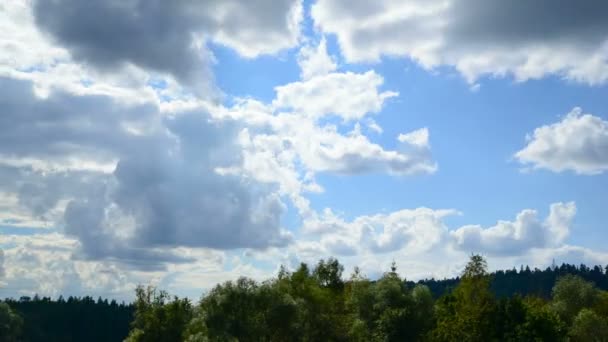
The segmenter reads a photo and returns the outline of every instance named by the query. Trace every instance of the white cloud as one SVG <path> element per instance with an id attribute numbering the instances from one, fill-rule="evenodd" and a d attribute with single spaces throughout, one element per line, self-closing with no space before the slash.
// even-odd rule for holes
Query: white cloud
<path id="1" fill-rule="evenodd" d="M 364 73 L 347 72 L 343 73 L 332 73 L 320 76 L 304 81 L 295 82 L 276 87 L 276 98 L 273 102 L 273 106 L 278 109 L 286 109 L 314 118 L 318 118 L 329 115 L 335 115 L 346 121 L 362 119 L 366 114 L 379 112 L 386 99 L 397 96 L 397 92 L 389 91 L 379 92 L 378 88 L 383 84 L 383 78 L 372 70 Z"/>
<path id="2" fill-rule="evenodd" d="M 560 121 L 534 129 L 533 134 L 528 137 L 528 144 L 515 154 L 515 158 L 522 163 L 531 165 L 535 168 L 547 169 L 556 172 L 571 170 L 580 174 L 598 174 L 608 170 L 608 122 L 600 117 L 589 114 L 584 114 L 580 108 L 575 108 Z"/>
<path id="3" fill-rule="evenodd" d="M 337 69 L 337 65 L 333 57 L 328 55 L 325 37 L 323 37 L 317 46 L 305 45 L 300 49 L 297 60 L 301 70 L 301 80 L 307 80 L 316 76 L 323 76 Z"/>
<path id="4" fill-rule="evenodd" d="M 539 221 L 536 210 L 527 209 L 520 212 L 516 217 L 515 221 L 500 221 L 494 226 L 485 229 L 478 225 L 473 225 L 461 227 L 450 233 L 457 248 L 466 251 L 477 252 L 500 255 L 518 255 L 534 248 L 543 248 L 559 246 L 563 243 L 569 232 L 571 222 L 576 212 L 576 207 L 573 201 L 568 203 L 555 203 L 551 205 L 549 217 L 543 222 Z"/>
<path id="5" fill-rule="evenodd" d="M 386 214 L 366 215 L 360 216 L 349 222 L 338 216 L 327 208 L 323 214 L 304 221 L 303 229 L 306 234 L 321 235 L 321 243 L 329 252 L 338 255 L 350 255 L 362 253 L 384 253 L 404 250 L 411 254 L 422 253 L 436 247 L 443 242 L 447 232 L 447 228 L 441 220 L 446 216 L 458 214 L 456 210 L 434 210 L 426 208 L 419 208 L 415 209 L 405 209 Z"/>
<path id="6" fill-rule="evenodd" d="M 82 295 L 94 293 L 106 297 L 128 299 L 138 281 L 135 272 L 128 278 L 126 272 L 111 264 L 77 261 L 72 260 L 71 255 L 78 242 L 57 233 L 44 234 L 2 236 L 0 243 L 5 259 L 5 286 L 0 289 L 4 295 L 14 296 L 39 294 L 44 296 L 73 295 Z"/>
<path id="7" fill-rule="evenodd" d="M 376 61 L 383 56 L 400 56 L 410 58 L 426 68 L 433 68 L 445 65 L 454 67 L 472 84 L 483 75 L 501 76 L 511 75 L 518 81 L 541 78 L 547 75 L 555 74 L 576 82 L 599 84 L 608 81 L 608 61 L 605 57 L 608 47 L 608 25 L 605 20 L 608 8 L 604 2 L 596 1 L 586 4 L 575 2 L 558 4 L 551 0 L 512 3 L 503 1 L 471 0 L 422 0 L 406 1 L 382 0 L 373 2 L 340 0 L 317 0 L 310 10 L 315 23 L 324 34 L 335 34 L 343 54 L 349 62 Z"/>
<path id="8" fill-rule="evenodd" d="M 522 210 L 513 221 L 499 221 L 494 227 L 484 228 L 478 225 L 468 225 L 452 230 L 447 227 L 445 220 L 449 216 L 462 214 L 453 209 L 437 210 L 426 208 L 406 209 L 380 214 L 359 216 L 348 220 L 328 209 L 305 220 L 303 224 L 303 235 L 290 248 L 296 260 L 314 262 L 320 257 L 336 256 L 350 269 L 358 265 L 367 275 L 378 276 L 389 267 L 392 260 L 396 261 L 402 271 L 409 278 L 419 279 L 425 277 L 451 277 L 459 274 L 471 253 L 481 253 L 488 257 L 492 269 L 510 268 L 528 263 L 531 267 L 547 267 L 551 262 L 551 254 L 559 262 L 577 262 L 581 260 L 590 264 L 605 263 L 605 254 L 565 244 L 577 209 L 573 202 L 551 204 L 548 216 L 542 222 L 538 219 L 536 211 L 531 209 Z M 435 264 L 443 265 L 439 269 Z"/>
<path id="9" fill-rule="evenodd" d="M 422 128 L 415 131 L 411 132 L 407 134 L 401 134 L 397 137 L 400 142 L 407 143 L 414 146 L 421 147 L 428 147 L 429 141 L 429 133 L 427 128 Z"/>
<path id="10" fill-rule="evenodd" d="M 330 172 L 344 174 L 358 174 L 376 172 L 403 175 L 433 173 L 437 168 L 436 163 L 432 161 L 426 128 L 404 135 L 398 150 L 388 150 L 368 138 L 361 130 L 361 122 L 371 128 L 374 132 L 381 133 L 382 129 L 369 116 L 382 110 L 388 98 L 398 95 L 393 91 L 379 91 L 384 79 L 373 71 L 362 73 L 334 72 L 276 87 L 276 97 L 269 105 L 253 99 L 239 99 L 235 106 L 212 112 L 219 118 L 228 117 L 249 125 L 238 136 L 244 151 L 242 171 L 259 181 L 279 184 L 282 193 L 289 196 L 302 216 L 310 215 L 309 201 L 301 195 L 306 192 L 321 192 L 324 188 L 315 182 L 315 173 Z M 336 125 L 330 122 L 335 117 L 343 119 Z M 223 172 L 239 172 L 238 168 Z M 352 127 L 348 133 L 343 131 Z"/>

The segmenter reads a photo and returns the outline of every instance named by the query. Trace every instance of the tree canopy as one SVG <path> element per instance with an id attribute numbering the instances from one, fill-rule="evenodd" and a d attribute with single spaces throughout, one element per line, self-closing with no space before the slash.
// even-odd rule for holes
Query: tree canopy
<path id="1" fill-rule="evenodd" d="M 459 276 L 455 279 L 408 281 L 401 276 L 395 262 L 379 279 L 368 279 L 357 267 L 351 275 L 344 275 L 344 267 L 334 258 L 320 261 L 312 267 L 303 263 L 292 271 L 282 266 L 275 277 L 260 282 L 244 277 L 217 285 L 194 303 L 151 286 L 140 286 L 135 290 L 136 300 L 129 304 L 88 297 L 51 300 L 43 297 L 8 299 L 0 303 L 0 341 L 191 341 L 456 341 L 608 341 L 608 275 L 604 267 L 562 265 L 541 270 L 522 267 L 518 270 L 488 272 L 487 261 L 481 256 L 473 254 Z"/>

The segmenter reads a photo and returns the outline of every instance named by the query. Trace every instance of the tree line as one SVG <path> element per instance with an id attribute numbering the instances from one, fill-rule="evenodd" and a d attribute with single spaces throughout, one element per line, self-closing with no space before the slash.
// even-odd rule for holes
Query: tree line
<path id="1" fill-rule="evenodd" d="M 282 267 L 275 277 L 262 282 L 244 278 L 219 284 L 195 303 L 152 287 L 137 287 L 135 303 L 128 304 L 95 300 L 89 297 L 54 300 L 43 298 L 8 300 L 0 304 L 0 340 L 5 341 L 211 341 L 510 341 L 608 341 L 608 276 L 606 268 L 568 265 L 555 266 L 542 270 L 525 268 L 488 273 L 485 258 L 473 254 L 461 275 L 455 279 L 407 281 L 400 276 L 394 263 L 378 280 L 370 280 L 357 269 L 350 276 L 344 276 L 344 267 L 335 259 L 320 260 L 313 268 L 303 262 L 294 272 Z"/>

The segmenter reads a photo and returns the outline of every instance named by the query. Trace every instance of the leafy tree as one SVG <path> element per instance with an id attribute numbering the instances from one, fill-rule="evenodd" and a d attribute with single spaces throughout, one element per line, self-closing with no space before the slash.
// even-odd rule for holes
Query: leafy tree
<path id="1" fill-rule="evenodd" d="M 351 340 L 356 341 L 370 341 L 374 327 L 374 313 L 373 306 L 375 301 L 373 287 L 373 283 L 361 274 L 359 268 L 356 268 L 347 284 L 347 294 L 346 305 L 350 316 L 348 318 L 350 325 L 348 335 Z"/>
<path id="2" fill-rule="evenodd" d="M 495 337 L 494 318 L 496 311 L 496 301 L 489 288 L 489 279 L 486 260 L 479 255 L 472 255 L 462 274 L 461 280 L 454 292 L 439 303 L 436 329 L 431 334 L 432 340 L 443 341 L 486 341 L 491 340 Z"/>
<path id="3" fill-rule="evenodd" d="M 553 289 L 553 308 L 564 321 L 570 324 L 582 308 L 591 308 L 598 298 L 599 293 L 592 283 L 586 281 L 580 277 L 571 275 L 566 275 L 558 280 Z"/>
<path id="4" fill-rule="evenodd" d="M 414 327 L 418 330 L 415 336 L 420 336 L 429 331 L 433 327 L 435 314 L 434 309 L 434 301 L 430 289 L 424 285 L 416 285 L 412 291 L 412 296 L 414 304 L 415 322 Z"/>
<path id="5" fill-rule="evenodd" d="M 605 318 L 600 316 L 592 310 L 584 307 L 577 315 L 574 320 L 570 331 L 571 341 L 576 342 L 580 341 L 583 342 L 608 342 L 608 320 Z"/>
<path id="6" fill-rule="evenodd" d="M 541 270 L 522 266 L 521 271 L 511 270 L 488 273 L 486 261 L 480 256 L 474 254 L 459 278 L 408 282 L 399 276 L 395 265 L 377 281 L 368 279 L 357 269 L 347 281 L 342 278 L 343 268 L 336 259 L 320 260 L 312 269 L 303 263 L 292 273 L 282 266 L 276 277 L 261 283 L 245 278 L 219 285 L 205 295 L 194 308 L 188 300 L 174 297 L 152 287 L 138 287 L 134 305 L 87 296 L 52 299 L 38 295 L 17 300 L 7 299 L 0 309 L 0 341 L 121 341 L 127 337 L 126 341 L 288 341 L 530 341 L 607 341 L 608 326 L 608 276 L 602 267 L 577 266 L 564 264 Z M 14 335 L 19 325 L 23 327 L 21 336 Z M 432 299 L 439 293 L 443 295 L 437 300 Z M 23 317 L 23 321 L 18 320 L 16 312 Z"/>
<path id="7" fill-rule="evenodd" d="M 267 307 L 261 299 L 259 286 L 253 280 L 246 278 L 240 278 L 235 282 L 230 281 L 217 286 L 205 297 L 200 302 L 195 318 L 191 324 L 190 333 L 195 332 L 201 335 L 206 334 L 211 341 L 255 341 L 268 334 L 264 315 Z"/>
<path id="8" fill-rule="evenodd" d="M 20 341 L 21 336 L 21 332 L 23 321 L 21 317 L 11 309 L 9 305 L 3 302 L 0 302 L 0 340 L 8 342 Z"/>
<path id="9" fill-rule="evenodd" d="M 342 290 L 344 283 L 342 279 L 343 267 L 336 258 L 330 258 L 326 261 L 322 259 L 319 262 L 313 272 L 313 277 L 315 277 L 319 283 L 320 286 L 330 288 L 334 290 Z"/>
<path id="10" fill-rule="evenodd" d="M 528 298 L 523 301 L 525 312 L 525 322 L 515 328 L 515 332 L 513 341 L 565 341 L 567 329 L 565 325 L 560 319 L 558 315 L 554 312 L 544 300 L 537 298 Z"/>
<path id="11" fill-rule="evenodd" d="M 373 305 L 376 327 L 375 336 L 377 340 L 392 341 L 411 339 L 410 333 L 413 333 L 412 325 L 413 321 L 413 300 L 405 285 L 393 268 L 391 272 L 386 273 L 382 278 L 378 280 L 374 287 L 374 305 Z"/>
<path id="12" fill-rule="evenodd" d="M 171 298 L 167 292 L 158 290 L 150 286 L 146 287 L 138 286 L 136 290 L 135 315 L 132 325 L 132 330 L 125 341 L 130 342 L 139 342 L 156 341 L 160 342 L 181 341 L 185 330 L 186 324 L 189 323 L 192 317 L 192 309 L 191 304 L 188 299 L 180 299 L 176 297 Z"/>

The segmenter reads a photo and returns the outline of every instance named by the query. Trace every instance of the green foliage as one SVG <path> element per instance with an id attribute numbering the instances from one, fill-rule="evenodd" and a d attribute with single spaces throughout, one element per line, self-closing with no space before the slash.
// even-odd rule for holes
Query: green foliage
<path id="1" fill-rule="evenodd" d="M 565 322 L 570 323 L 579 312 L 582 309 L 592 307 L 598 298 L 599 293 L 592 283 L 588 282 L 577 276 L 567 275 L 558 280 L 553 289 L 553 308 Z"/>
<path id="2" fill-rule="evenodd" d="M 161 342 L 180 341 L 186 326 L 190 321 L 192 317 L 192 308 L 188 299 L 182 299 L 175 297 L 171 298 L 166 291 L 160 291 L 153 287 L 146 287 L 138 286 L 136 290 L 135 315 L 132 325 L 133 329 L 125 340 L 127 342 L 150 342 L 154 341 Z"/>
<path id="3" fill-rule="evenodd" d="M 7 300 L 5 305 L 0 304 L 0 341 L 187 341 L 191 342 L 232 341 L 444 341 L 608 341 L 608 293 L 597 288 L 606 289 L 608 277 L 600 267 L 589 268 L 564 266 L 543 271 L 521 267 L 521 272 L 513 271 L 488 273 L 485 258 L 474 254 L 459 278 L 443 281 L 450 286 L 439 299 L 433 299 L 440 283 L 435 281 L 408 282 L 398 275 L 395 263 L 377 280 L 367 279 L 357 268 L 348 280 L 343 278 L 343 266 L 335 259 L 320 260 L 313 269 L 304 263 L 292 272 L 282 266 L 275 278 L 260 282 L 244 278 L 218 285 L 203 296 L 196 305 L 151 287 L 137 287 L 135 304 L 125 305 L 89 297 L 52 300 L 38 297 Z M 521 295 L 495 296 L 495 290 L 500 289 L 525 289 L 540 296 Z M 551 291 L 546 289 L 548 284 L 557 279 Z M 553 293 L 552 299 L 543 293 Z M 132 329 L 128 332 L 129 321 Z"/>
<path id="4" fill-rule="evenodd" d="M 514 328 L 514 334 L 510 334 L 506 332 L 505 336 L 513 336 L 510 341 L 560 341 L 565 340 L 567 330 L 565 325 L 560 319 L 558 315 L 550 309 L 546 302 L 541 299 L 531 297 L 523 301 L 525 312 L 525 321 Z"/>
<path id="5" fill-rule="evenodd" d="M 608 319 L 600 316 L 591 309 L 583 308 L 577 315 L 574 320 L 570 331 L 571 341 L 576 342 L 604 342 L 608 341 Z"/>
<path id="6" fill-rule="evenodd" d="M 473 255 L 462 274 L 461 282 L 450 296 L 443 301 L 439 301 L 438 310 L 440 314 L 437 318 L 437 327 L 431 334 L 433 340 L 442 341 L 486 341 L 491 340 L 496 336 L 493 319 L 496 313 L 496 301 L 489 287 L 489 279 L 486 262 L 480 255 Z"/>
<path id="7" fill-rule="evenodd" d="M 36 296 L 32 298 L 24 296 L 18 300 L 10 299 L 5 301 L 11 308 L 23 318 L 22 336 L 18 341 L 36 342 L 59 341 L 85 341 L 89 342 L 106 341 L 121 341 L 129 334 L 129 324 L 133 319 L 133 305 L 98 299 L 97 301 L 90 297 L 70 297 L 66 299 L 60 296 L 56 301 L 49 298 Z"/>
<path id="8" fill-rule="evenodd" d="M 344 283 L 342 279 L 343 267 L 336 258 L 330 258 L 326 261 L 321 259 L 317 265 L 313 273 L 313 278 L 314 276 L 320 286 L 330 288 L 334 290 L 342 290 Z"/>
<path id="9" fill-rule="evenodd" d="M 17 341 L 21 341 L 21 331 L 23 325 L 23 321 L 21 317 L 11 309 L 9 305 L 3 302 L 0 302 L 0 341 L 10 342 Z"/>

